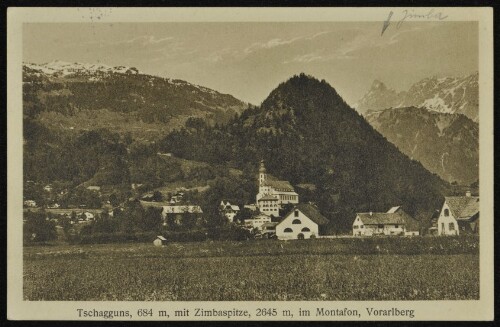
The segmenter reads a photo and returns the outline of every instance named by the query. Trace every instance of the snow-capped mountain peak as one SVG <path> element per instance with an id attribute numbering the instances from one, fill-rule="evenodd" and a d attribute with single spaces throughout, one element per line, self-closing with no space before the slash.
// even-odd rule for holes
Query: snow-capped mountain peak
<path id="1" fill-rule="evenodd" d="M 464 77 L 436 77 L 436 76 L 425 78 L 412 85 L 408 91 L 398 92 L 387 88 L 382 82 L 375 80 L 371 87 L 365 95 L 355 106 L 357 110 L 363 113 L 367 111 L 374 111 L 391 108 L 412 107 L 422 107 L 426 109 L 443 113 L 460 113 L 465 115 L 477 122 L 479 114 L 478 97 L 478 72 L 472 74 Z"/>
<path id="2" fill-rule="evenodd" d="M 42 64 L 25 63 L 24 66 L 38 72 L 41 72 L 50 76 L 66 76 L 79 74 L 105 73 L 109 74 L 113 73 L 130 74 L 137 74 L 141 73 L 134 67 L 118 66 L 112 67 L 104 64 L 78 63 L 72 63 L 56 60 L 51 62 Z"/>

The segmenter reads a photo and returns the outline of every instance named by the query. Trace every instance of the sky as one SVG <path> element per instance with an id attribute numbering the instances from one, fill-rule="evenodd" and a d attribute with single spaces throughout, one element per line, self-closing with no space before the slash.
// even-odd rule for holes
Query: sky
<path id="1" fill-rule="evenodd" d="M 71 62 L 98 63 L 114 66 L 121 65 L 135 67 L 144 73 L 183 80 L 230 94 L 244 101 L 259 105 L 277 85 L 294 75 L 303 72 L 319 79 L 324 79 L 334 87 L 347 103 L 353 105 L 366 93 L 376 78 L 397 91 L 407 89 L 414 83 L 429 76 L 465 76 L 478 70 L 478 25 L 473 22 L 406 22 L 399 27 L 392 23 L 382 35 L 382 22 L 226 23 L 184 23 L 40 23 L 23 25 L 23 61 L 40 64 L 58 60 Z"/>

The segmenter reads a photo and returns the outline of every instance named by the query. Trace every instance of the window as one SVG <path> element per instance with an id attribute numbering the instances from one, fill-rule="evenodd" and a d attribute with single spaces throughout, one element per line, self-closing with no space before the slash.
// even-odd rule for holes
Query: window
<path id="1" fill-rule="evenodd" d="M 310 232 L 310 229 L 307 227 L 305 227 L 300 231 L 305 232 Z"/>
<path id="2" fill-rule="evenodd" d="M 301 221 L 298 219 L 294 219 L 292 222 L 292 224 L 301 224 Z"/>
<path id="3" fill-rule="evenodd" d="M 384 228 L 384 225 L 383 224 L 379 224 L 378 227 L 379 228 Z"/>
<path id="4" fill-rule="evenodd" d="M 399 225 L 395 225 L 395 228 L 399 228 Z"/>
<path id="5" fill-rule="evenodd" d="M 358 229 L 360 227 L 356 225 L 353 226 L 354 229 Z"/>
<path id="6" fill-rule="evenodd" d="M 290 233 L 294 231 L 290 228 L 285 228 L 284 231 L 286 233 Z"/>
<path id="7" fill-rule="evenodd" d="M 299 211 L 297 210 L 295 210 L 294 215 L 295 217 L 299 217 Z"/>
<path id="8" fill-rule="evenodd" d="M 449 216 L 449 209 L 445 209 L 444 212 L 444 216 L 447 217 Z"/>
<path id="9" fill-rule="evenodd" d="M 364 225 L 361 225 L 360 228 L 364 228 Z"/>
<path id="10" fill-rule="evenodd" d="M 449 223 L 449 230 L 452 231 L 450 230 L 455 230 L 455 226 L 453 222 L 451 223 Z"/>

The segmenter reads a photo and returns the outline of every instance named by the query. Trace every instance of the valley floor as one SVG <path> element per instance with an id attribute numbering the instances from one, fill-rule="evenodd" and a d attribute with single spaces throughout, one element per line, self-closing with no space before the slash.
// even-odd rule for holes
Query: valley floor
<path id="1" fill-rule="evenodd" d="M 448 238 L 436 240 L 425 241 L 430 245 L 418 253 L 405 254 L 405 245 L 397 246 L 399 242 L 408 242 L 404 239 L 371 241 L 356 240 L 365 254 L 347 251 L 352 245 L 340 240 L 221 242 L 173 243 L 163 247 L 155 247 L 151 244 L 72 245 L 64 245 L 37 247 L 24 247 L 24 300 L 59 300 L 186 301 L 333 300 L 458 300 L 479 298 L 479 252 L 474 244 L 464 247 L 455 246 L 453 252 L 443 251 L 443 242 L 456 243 L 458 239 Z M 466 239 L 469 243 L 478 241 Z"/>

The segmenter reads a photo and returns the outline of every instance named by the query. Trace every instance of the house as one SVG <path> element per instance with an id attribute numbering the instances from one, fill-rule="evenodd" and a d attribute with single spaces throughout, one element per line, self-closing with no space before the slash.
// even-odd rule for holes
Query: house
<path id="1" fill-rule="evenodd" d="M 60 208 L 60 205 L 58 203 L 54 203 L 52 204 L 47 206 L 47 208 L 51 209 L 55 209 Z"/>
<path id="2" fill-rule="evenodd" d="M 141 183 L 131 183 L 131 186 L 132 190 L 135 190 L 143 186 L 143 184 Z"/>
<path id="3" fill-rule="evenodd" d="M 102 189 L 101 188 L 100 186 L 90 185 L 91 186 L 87 186 L 86 189 L 89 190 L 98 192 Z"/>
<path id="4" fill-rule="evenodd" d="M 154 245 L 158 247 L 161 246 L 166 245 L 167 243 L 167 239 L 162 236 L 157 236 L 155 240 L 153 242 Z"/>
<path id="5" fill-rule="evenodd" d="M 83 213 L 85 216 L 87 221 L 90 221 L 95 219 L 95 217 L 93 213 L 87 211 Z"/>
<path id="6" fill-rule="evenodd" d="M 268 194 L 264 196 L 258 200 L 258 205 L 260 212 L 270 216 L 279 217 L 279 213 L 280 207 L 278 197 L 273 195 Z"/>
<path id="7" fill-rule="evenodd" d="M 281 209 L 284 204 L 299 204 L 299 196 L 295 191 L 292 185 L 287 181 L 278 180 L 274 176 L 267 174 L 263 159 L 260 164 L 258 180 L 259 184 L 259 190 L 256 196 L 257 205 L 262 213 L 264 208 L 263 205 L 267 204 L 263 202 L 259 202 L 260 199 L 271 196 L 271 197 L 276 198 L 278 207 L 277 214 L 276 216 L 279 216 L 279 209 Z M 273 215 L 277 212 L 273 208 Z M 271 214 L 268 209 L 267 213 Z"/>
<path id="8" fill-rule="evenodd" d="M 196 205 L 169 205 L 167 206 L 162 206 L 162 211 L 163 225 L 166 226 L 170 223 L 179 226 L 187 224 L 187 219 L 193 220 L 195 224 L 200 224 L 203 212 L 200 206 Z"/>
<path id="9" fill-rule="evenodd" d="M 178 192 L 171 196 L 170 201 L 171 204 L 175 204 L 181 202 L 182 202 L 184 196 L 184 192 Z"/>
<path id="10" fill-rule="evenodd" d="M 50 184 L 48 186 L 47 184 L 44 188 L 45 191 L 47 192 L 51 192 L 53 188 L 52 187 Z"/>
<path id="11" fill-rule="evenodd" d="M 221 201 L 219 208 L 221 212 L 230 222 L 234 222 L 234 219 L 240 210 L 239 206 L 237 205 L 232 205 L 228 200 L 227 202 Z"/>
<path id="12" fill-rule="evenodd" d="M 319 226 L 328 224 L 328 219 L 323 216 L 316 207 L 310 204 L 297 204 L 276 226 L 276 235 L 279 240 L 296 239 L 306 239 L 318 236 L 319 234 Z"/>
<path id="13" fill-rule="evenodd" d="M 271 222 L 271 217 L 265 214 L 261 213 L 249 219 L 245 219 L 244 222 L 244 226 L 247 228 L 252 229 L 257 228 L 255 229 L 261 230 L 261 227 L 266 223 Z"/>
<path id="14" fill-rule="evenodd" d="M 252 211 L 257 211 L 258 208 L 256 204 L 246 204 L 248 205 L 244 205 L 244 208 L 249 210 Z"/>
<path id="15" fill-rule="evenodd" d="M 91 221 L 95 220 L 95 217 L 93 213 L 86 211 L 84 212 L 82 212 L 82 213 L 78 219 L 78 222 L 81 223 L 89 221 Z"/>
<path id="16" fill-rule="evenodd" d="M 446 197 L 437 221 L 438 235 L 458 235 L 461 233 L 466 233 L 479 234 L 479 196 L 472 196 L 470 192 L 467 192 L 465 196 L 456 196 Z"/>
<path id="17" fill-rule="evenodd" d="M 25 200 L 24 202 L 24 206 L 27 207 L 36 207 L 37 205 L 35 201 L 33 200 Z"/>
<path id="18" fill-rule="evenodd" d="M 415 236 L 420 234 L 420 224 L 403 210 L 401 206 L 400 206 L 390 208 L 386 213 L 375 212 L 363 213 L 357 213 L 356 217 L 353 223 L 353 236 L 393 235 L 410 236 Z"/>
<path id="19" fill-rule="evenodd" d="M 437 222 L 439 218 L 441 210 L 439 209 L 438 209 L 434 211 L 430 217 L 430 226 L 428 229 L 428 233 L 431 235 L 437 236 L 438 234 L 438 224 Z"/>
<path id="20" fill-rule="evenodd" d="M 264 238 L 270 238 L 276 235 L 276 227 L 278 223 L 279 222 L 267 222 L 262 225 L 261 226 L 261 231 Z"/>

